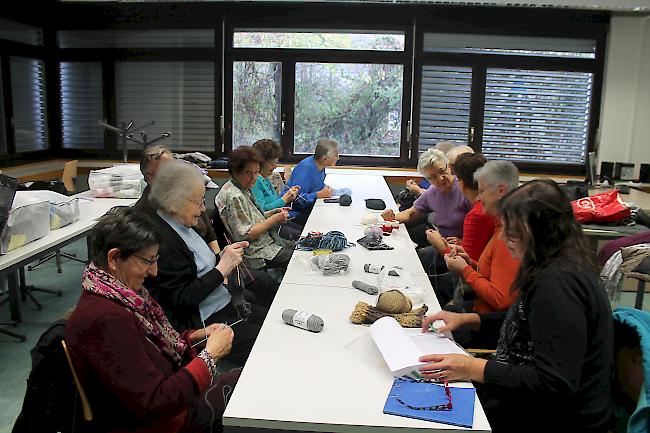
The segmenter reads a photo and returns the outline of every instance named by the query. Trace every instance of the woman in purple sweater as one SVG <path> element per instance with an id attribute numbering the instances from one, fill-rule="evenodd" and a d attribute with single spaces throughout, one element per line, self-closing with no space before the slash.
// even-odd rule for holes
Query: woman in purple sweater
<path id="1" fill-rule="evenodd" d="M 178 333 L 170 324 L 162 309 L 142 285 L 146 276 L 156 276 L 160 236 L 147 216 L 133 208 L 120 207 L 112 210 L 102 217 L 92 231 L 92 260 L 83 274 L 82 293 L 77 306 L 66 326 L 66 341 L 70 349 L 74 366 L 87 393 L 94 415 L 94 425 L 104 431 L 163 432 L 213 432 L 222 430 L 221 417 L 240 372 L 235 370 L 219 375 L 215 364 L 230 351 L 234 332 L 226 325 L 214 324 L 206 328 Z"/>

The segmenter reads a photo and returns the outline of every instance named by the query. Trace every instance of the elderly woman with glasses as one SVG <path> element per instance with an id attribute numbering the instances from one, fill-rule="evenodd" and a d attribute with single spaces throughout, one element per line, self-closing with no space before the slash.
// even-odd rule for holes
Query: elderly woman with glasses
<path id="1" fill-rule="evenodd" d="M 219 375 L 215 364 L 230 351 L 234 330 L 222 324 L 214 324 L 198 330 L 190 330 L 179 333 L 171 325 L 162 309 L 143 286 L 144 279 L 157 275 L 157 261 L 161 237 L 147 216 L 133 208 L 114 208 L 100 219 L 91 232 L 91 261 L 82 276 L 82 292 L 77 305 L 66 326 L 65 339 L 70 351 L 73 364 L 82 381 L 94 413 L 93 426 L 102 431 L 162 432 L 204 432 L 221 431 L 221 417 L 226 405 L 222 395 L 231 392 L 239 376 L 239 369 Z"/>
<path id="2" fill-rule="evenodd" d="M 263 159 L 263 161 L 260 166 L 259 175 L 252 189 L 253 195 L 261 210 L 265 212 L 285 207 L 293 202 L 300 192 L 300 186 L 296 185 L 288 189 L 280 196 L 276 191 L 269 178 L 277 166 L 279 157 L 282 155 L 282 150 L 278 143 L 270 139 L 262 139 L 254 143 L 252 147 L 259 152 Z M 281 225 L 279 234 L 283 238 L 296 241 L 300 236 L 303 228 L 292 221 L 288 221 Z"/>
<path id="3" fill-rule="evenodd" d="M 142 193 L 140 199 L 136 202 L 135 207 L 153 207 L 149 202 L 149 194 L 151 189 L 151 185 L 155 182 L 155 177 L 161 164 L 174 159 L 173 151 L 163 146 L 155 145 L 147 148 L 142 152 L 140 163 L 140 169 L 145 179 L 147 186 Z M 213 228 L 211 219 L 205 210 L 203 210 L 197 222 L 195 229 L 208 245 L 215 253 L 219 253 L 220 249 L 215 232 Z"/>
<path id="4" fill-rule="evenodd" d="M 428 149 L 418 159 L 418 172 L 432 184 L 415 202 L 412 207 L 396 214 L 392 209 L 385 210 L 381 216 L 386 220 L 396 220 L 410 226 L 409 232 L 413 240 L 421 247 L 425 247 L 429 245 L 425 235 L 426 225 L 420 223 L 429 213 L 434 213 L 433 220 L 439 232 L 445 237 L 452 237 L 462 238 L 463 223 L 465 216 L 472 207 L 471 203 L 466 199 L 459 187 L 457 180 L 451 172 L 448 161 L 444 154 L 439 149 Z"/>
<path id="5" fill-rule="evenodd" d="M 488 314 L 439 312 L 424 320 L 422 328 L 425 332 L 434 320 L 444 320 L 445 324 L 438 332 L 448 332 L 464 327 L 483 333 L 498 336 L 495 358 L 487 360 L 464 355 L 446 354 L 427 355 L 419 360 L 426 363 L 420 369 L 424 377 L 435 380 L 473 381 L 478 384 L 477 391 L 493 431 L 529 431 L 540 432 L 557 431 L 561 419 L 561 432 L 608 432 L 613 411 L 611 381 L 613 374 L 613 325 L 611 309 L 605 292 L 600 286 L 592 252 L 587 248 L 580 224 L 575 221 L 571 205 L 565 193 L 552 180 L 535 180 L 510 192 L 496 204 L 496 213 L 503 227 L 501 238 L 513 256 L 522 261 L 511 291 L 517 299 L 506 313 Z"/>
<path id="6" fill-rule="evenodd" d="M 234 243 L 223 250 L 220 256 L 215 254 L 193 228 L 205 207 L 204 197 L 205 191 L 202 174 L 195 166 L 179 161 L 170 161 L 161 165 L 150 193 L 150 200 L 156 209 L 143 209 L 151 218 L 160 232 L 164 247 L 160 251 L 158 272 L 145 280 L 145 285 L 164 309 L 173 324 L 179 328 L 196 327 L 217 322 L 233 324 L 243 318 L 243 323 L 238 323 L 231 353 L 227 359 L 239 365 L 244 363 L 256 338 L 267 310 L 254 303 L 243 302 L 238 310 L 234 303 L 228 287 L 242 282 L 244 270 L 240 266 L 245 249 L 248 245 L 247 241 Z M 270 292 L 271 300 L 277 288 L 269 277 L 265 283 L 256 279 L 253 291 L 259 293 Z"/>
<path id="7" fill-rule="evenodd" d="M 264 160 L 257 150 L 249 146 L 241 146 L 231 152 L 229 156 L 228 169 L 232 178 L 222 186 L 216 197 L 216 206 L 225 226 L 235 241 L 246 241 L 250 244 L 245 249 L 244 259 L 253 269 L 272 268 L 286 269 L 293 252 L 295 245 L 292 241 L 281 239 L 278 233 L 280 226 L 288 221 L 289 217 L 288 208 L 277 208 L 267 211 L 262 210 L 252 194 L 252 190 L 259 177 L 260 168 Z"/>

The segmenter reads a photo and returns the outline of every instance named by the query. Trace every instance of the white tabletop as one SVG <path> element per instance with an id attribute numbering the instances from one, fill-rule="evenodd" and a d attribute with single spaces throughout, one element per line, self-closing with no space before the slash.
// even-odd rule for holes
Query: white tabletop
<path id="1" fill-rule="evenodd" d="M 440 309 L 429 281 L 421 266 L 405 228 L 398 230 L 383 240 L 396 249 L 390 251 L 369 251 L 359 245 L 342 251 L 351 257 L 351 273 L 340 276 L 323 276 L 311 270 L 308 260 L 312 253 L 296 251 L 224 414 L 224 425 L 248 428 L 349 432 L 370 431 L 374 432 L 435 431 L 464 430 L 459 427 L 383 414 L 383 407 L 394 379 L 369 336 L 367 327 L 352 324 L 348 318 L 358 301 L 375 305 L 376 297 L 352 288 L 351 281 L 357 278 L 372 284 L 378 276 L 363 272 L 363 263 L 403 266 L 411 275 L 415 282 L 426 290 L 424 302 L 432 312 Z M 336 188 L 351 187 L 353 203 L 349 208 L 317 201 L 306 226 L 306 231 L 341 230 L 352 243 L 362 236 L 364 228 L 360 225 L 361 217 L 369 211 L 365 206 L 364 198 L 382 198 L 389 207 L 395 208 L 395 203 L 382 176 L 327 174 L 326 183 Z M 325 321 L 323 332 L 313 333 L 284 324 L 281 318 L 282 311 L 288 308 L 316 313 Z M 487 432 L 490 428 L 480 403 L 476 397 L 473 429 Z"/>
<path id="2" fill-rule="evenodd" d="M 99 218 L 104 215 L 107 211 L 116 206 L 132 206 L 138 199 L 121 199 L 99 198 L 92 198 L 89 191 L 80 193 L 70 197 L 73 198 L 80 198 L 80 219 L 71 224 L 55 230 L 52 230 L 44 237 L 34 241 L 0 256 L 0 271 L 8 268 L 24 260 L 34 256 L 49 248 L 63 243 L 68 240 L 88 231 L 94 226 Z"/>

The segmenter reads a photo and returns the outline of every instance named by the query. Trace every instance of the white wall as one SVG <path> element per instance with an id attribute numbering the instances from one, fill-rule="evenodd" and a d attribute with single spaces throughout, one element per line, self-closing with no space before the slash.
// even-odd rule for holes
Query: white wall
<path id="1" fill-rule="evenodd" d="M 601 114 L 598 156 L 598 161 L 631 162 L 636 164 L 635 170 L 638 177 L 639 163 L 650 163 L 650 16 L 618 16 L 614 15 L 611 20 L 610 32 L 608 37 Z"/>

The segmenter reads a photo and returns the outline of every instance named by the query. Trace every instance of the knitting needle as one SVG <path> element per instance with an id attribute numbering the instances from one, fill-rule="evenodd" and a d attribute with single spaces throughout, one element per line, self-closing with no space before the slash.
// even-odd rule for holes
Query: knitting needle
<path id="1" fill-rule="evenodd" d="M 247 273 L 251 281 L 251 283 L 255 281 L 255 279 L 250 271 L 244 262 L 242 260 L 241 264 L 243 271 L 243 272 Z M 229 245 L 232 245 L 232 242 L 230 240 L 227 236 L 224 236 L 226 240 Z M 237 269 L 239 272 L 239 266 L 238 264 Z"/>
<path id="2" fill-rule="evenodd" d="M 206 337 L 195 343 L 191 346 L 192 348 L 206 341 L 210 337 Z M 231 328 L 235 325 L 243 321 L 243 319 L 240 319 L 229 325 L 227 324 L 224 325 Z"/>

